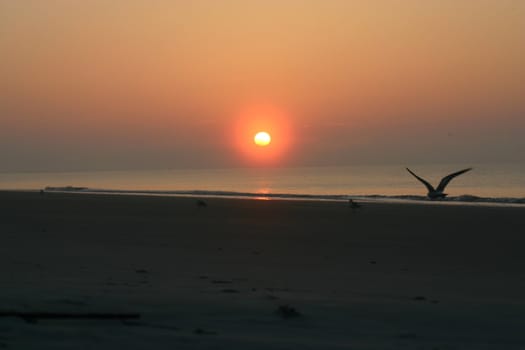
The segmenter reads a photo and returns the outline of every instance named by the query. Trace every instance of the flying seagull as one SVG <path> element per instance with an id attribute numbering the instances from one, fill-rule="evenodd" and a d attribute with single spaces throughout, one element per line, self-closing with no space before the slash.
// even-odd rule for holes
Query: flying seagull
<path id="1" fill-rule="evenodd" d="M 439 184 L 437 188 L 435 188 L 428 182 L 411 171 L 410 169 L 406 168 L 407 171 L 411 174 L 417 179 L 425 185 L 428 190 L 427 196 L 431 199 L 443 198 L 447 196 L 447 194 L 443 192 L 448 183 L 455 177 L 460 175 L 468 171 L 472 170 L 472 168 L 469 168 L 458 171 L 443 177 Z"/>

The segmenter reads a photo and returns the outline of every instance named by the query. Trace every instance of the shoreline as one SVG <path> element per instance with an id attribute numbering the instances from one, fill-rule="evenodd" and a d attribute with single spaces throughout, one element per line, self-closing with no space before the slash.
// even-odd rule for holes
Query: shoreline
<path id="1" fill-rule="evenodd" d="M 267 194 L 249 193 L 193 190 L 195 191 L 150 191 L 144 190 L 140 191 L 122 190 L 99 190 L 86 188 L 79 190 L 72 190 L 44 189 L 44 194 L 58 194 L 124 196 L 162 197 L 189 198 L 215 198 L 249 200 L 279 201 L 335 202 L 344 203 L 351 199 L 364 203 L 395 204 L 407 204 L 457 206 L 475 206 L 525 208 L 525 198 L 487 198 L 468 195 L 453 197 L 449 197 L 444 200 L 430 200 L 423 196 L 415 195 L 392 196 L 380 195 L 323 195 L 301 194 L 289 194 L 271 193 Z M 4 192 L 11 193 L 40 193 L 42 189 L 0 189 L 0 193 Z"/>

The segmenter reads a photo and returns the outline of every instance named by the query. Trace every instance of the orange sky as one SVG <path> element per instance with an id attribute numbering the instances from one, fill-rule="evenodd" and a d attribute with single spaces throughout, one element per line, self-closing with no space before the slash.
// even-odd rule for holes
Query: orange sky
<path id="1" fill-rule="evenodd" d="M 519 0 L 359 1 L 286 0 L 132 1 L 32 1 L 0 0 L 0 171 L 255 166 L 276 166 L 371 163 L 523 161 L 525 121 L 525 2 Z M 275 129 L 273 155 L 255 155 L 246 143 L 241 147 L 239 139 L 254 137 L 242 134 L 243 126 L 260 117 L 245 112 L 269 109 L 268 124 Z"/>

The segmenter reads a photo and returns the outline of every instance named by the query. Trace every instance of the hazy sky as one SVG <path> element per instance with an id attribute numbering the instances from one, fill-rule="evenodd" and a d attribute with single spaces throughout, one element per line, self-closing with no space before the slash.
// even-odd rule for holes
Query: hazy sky
<path id="1" fill-rule="evenodd" d="M 502 161 L 525 162 L 525 1 L 517 0 L 390 0 L 379 1 L 323 0 L 218 0 L 150 1 L 0 0 L 0 171 L 14 171 L 320 165 L 375 163 L 411 164 L 445 162 L 471 163 Z M 256 147 L 251 141 L 255 128 L 270 131 L 274 141 L 269 148 Z"/>

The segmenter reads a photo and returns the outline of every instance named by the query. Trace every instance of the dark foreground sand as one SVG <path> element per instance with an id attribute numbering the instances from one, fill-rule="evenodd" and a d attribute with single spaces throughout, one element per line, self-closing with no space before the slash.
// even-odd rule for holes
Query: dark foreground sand
<path id="1" fill-rule="evenodd" d="M 345 203 L 219 199 L 206 199 L 208 207 L 198 207 L 194 198 L 52 194 L 0 192 L 0 312 L 118 313 L 139 313 L 138 320 L 58 319 L 23 319 L 15 317 L 0 317 L 0 348 L 67 349 L 71 348 L 122 349 L 525 349 L 525 208 L 366 203 L 362 210 L 352 211 Z M 275 310 L 286 304 L 301 314 L 286 318 Z"/>

